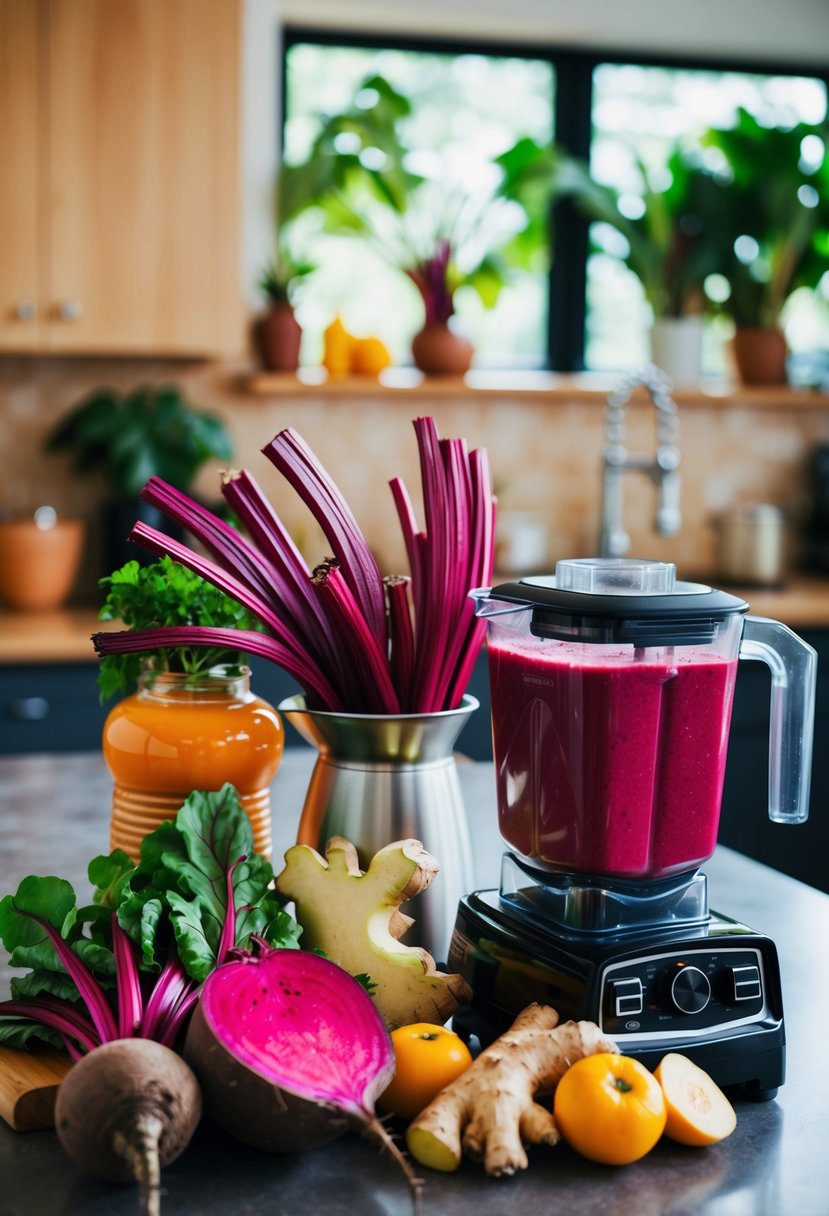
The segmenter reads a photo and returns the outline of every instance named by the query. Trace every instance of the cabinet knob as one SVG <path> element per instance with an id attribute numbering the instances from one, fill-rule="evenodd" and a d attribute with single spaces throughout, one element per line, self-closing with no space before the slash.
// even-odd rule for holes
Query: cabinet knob
<path id="1" fill-rule="evenodd" d="M 59 307 L 58 312 L 60 319 L 66 321 L 77 321 L 82 315 L 83 311 L 83 307 L 80 301 L 76 299 L 70 299 L 61 303 Z"/>
<path id="2" fill-rule="evenodd" d="M 37 311 L 36 307 L 33 301 L 29 299 L 24 299 L 17 305 L 16 312 L 17 319 L 24 322 L 35 318 Z"/>

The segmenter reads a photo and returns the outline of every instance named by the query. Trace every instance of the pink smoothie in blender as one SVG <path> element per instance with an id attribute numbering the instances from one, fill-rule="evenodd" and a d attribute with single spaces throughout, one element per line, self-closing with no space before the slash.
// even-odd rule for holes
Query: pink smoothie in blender
<path id="1" fill-rule="evenodd" d="M 648 648 L 634 661 L 633 648 L 562 643 L 531 637 L 513 643 L 490 642 L 489 657 L 500 832 L 509 845 L 532 863 L 547 868 L 624 877 L 660 877 L 694 867 L 712 855 L 716 841 L 737 661 L 688 647 Z"/>
<path id="2" fill-rule="evenodd" d="M 749 606 L 739 598 L 701 584 L 677 582 L 672 564 L 628 559 L 578 559 L 558 563 L 555 576 L 536 576 L 473 593 L 479 615 L 487 619 L 493 739 L 500 833 L 515 854 L 535 869 L 626 880 L 656 880 L 696 869 L 713 853 L 716 843 L 738 656 L 763 659 L 772 669 L 772 737 L 770 751 L 770 817 L 783 823 L 803 820 L 808 805 L 809 705 L 813 698 L 814 673 L 808 647 L 780 623 L 745 616 Z"/>

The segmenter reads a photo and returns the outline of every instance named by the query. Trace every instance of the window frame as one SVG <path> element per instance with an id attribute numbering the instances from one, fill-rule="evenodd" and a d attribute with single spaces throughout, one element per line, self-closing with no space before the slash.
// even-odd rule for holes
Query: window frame
<path id="1" fill-rule="evenodd" d="M 797 63 L 715 56 L 663 54 L 596 45 L 570 46 L 549 42 L 517 42 L 369 32 L 290 24 L 280 30 L 280 113 L 278 154 L 281 159 L 287 108 L 287 56 L 293 46 L 301 44 L 380 50 L 387 49 L 451 55 L 477 54 L 489 57 L 539 60 L 550 65 L 555 79 L 554 97 L 551 101 L 554 137 L 570 154 L 589 161 L 592 135 L 593 73 L 602 64 L 629 64 L 633 66 L 714 71 L 776 76 L 803 76 L 822 81 L 829 92 L 829 67 L 825 70 Z M 589 222 L 566 199 L 553 208 L 557 250 L 548 277 L 548 320 L 543 368 L 562 373 L 584 372 L 587 269 Z"/>

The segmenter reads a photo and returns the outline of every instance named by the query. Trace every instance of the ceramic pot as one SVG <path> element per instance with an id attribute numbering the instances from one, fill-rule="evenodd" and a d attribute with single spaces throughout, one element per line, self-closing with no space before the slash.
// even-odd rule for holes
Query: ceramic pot
<path id="1" fill-rule="evenodd" d="M 308 710 L 302 695 L 280 702 L 279 711 L 319 753 L 304 803 L 297 840 L 323 852 L 330 836 L 342 835 L 356 847 L 362 869 L 367 868 L 374 854 L 386 845 L 407 838 L 419 839 L 438 862 L 441 871 L 431 886 L 402 910 L 415 920 L 403 941 L 425 947 L 439 962 L 446 959 L 460 896 L 469 892 L 473 885 L 472 851 L 453 749 L 462 728 L 480 703 L 468 694 L 458 709 L 434 713 L 389 716 L 350 714 Z"/>
<path id="2" fill-rule="evenodd" d="M 781 330 L 774 328 L 737 328 L 733 341 L 733 354 L 738 373 L 743 384 L 750 385 L 766 384 L 771 385 L 785 384 L 787 380 L 786 366 L 787 346 L 785 336 Z"/>
<path id="3" fill-rule="evenodd" d="M 19 611 L 48 611 L 60 607 L 69 596 L 78 572 L 83 551 L 85 529 L 82 521 L 75 519 L 58 520 L 49 528 L 40 528 L 33 519 L 0 521 L 0 598 L 9 608 Z"/>
<path id="4" fill-rule="evenodd" d="M 102 743 L 105 761 L 114 781 L 109 849 L 120 848 L 137 861 L 142 839 L 166 819 L 173 819 L 192 790 L 219 790 L 226 782 L 233 785 L 252 824 L 255 850 L 269 859 L 271 852 L 270 783 L 279 765 L 284 747 L 284 731 L 277 710 L 250 691 L 248 667 L 217 667 L 197 676 L 175 673 L 143 673 L 137 691 L 114 706 L 104 723 Z"/>
<path id="5" fill-rule="evenodd" d="M 470 368 L 474 352 L 472 344 L 466 339 L 444 325 L 425 325 L 412 339 L 412 355 L 416 367 L 428 376 L 444 375 L 451 376 L 463 376 Z"/>
<path id="6" fill-rule="evenodd" d="M 300 348 L 302 332 L 292 307 L 287 301 L 276 301 L 258 322 L 257 333 L 257 342 L 262 363 L 267 370 L 281 372 L 295 372 L 299 366 Z"/>
<path id="7" fill-rule="evenodd" d="M 700 316 L 666 317 L 655 319 L 651 331 L 651 361 L 666 374 L 676 388 L 696 387 L 701 380 L 703 320 Z"/>

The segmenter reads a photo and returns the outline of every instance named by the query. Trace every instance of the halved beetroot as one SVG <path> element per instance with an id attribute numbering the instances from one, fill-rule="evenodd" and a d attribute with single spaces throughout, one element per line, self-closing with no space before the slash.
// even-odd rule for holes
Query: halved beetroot
<path id="1" fill-rule="evenodd" d="M 389 1034 L 365 989 L 345 971 L 320 956 L 299 950 L 258 948 L 257 954 L 219 967 L 206 979 L 188 1031 L 184 1054 L 200 1081 L 206 1108 L 215 1122 L 246 1143 L 266 1151 L 292 1152 L 310 1148 L 339 1136 L 351 1125 L 373 1120 L 375 1102 L 394 1074 L 394 1054 Z"/>

